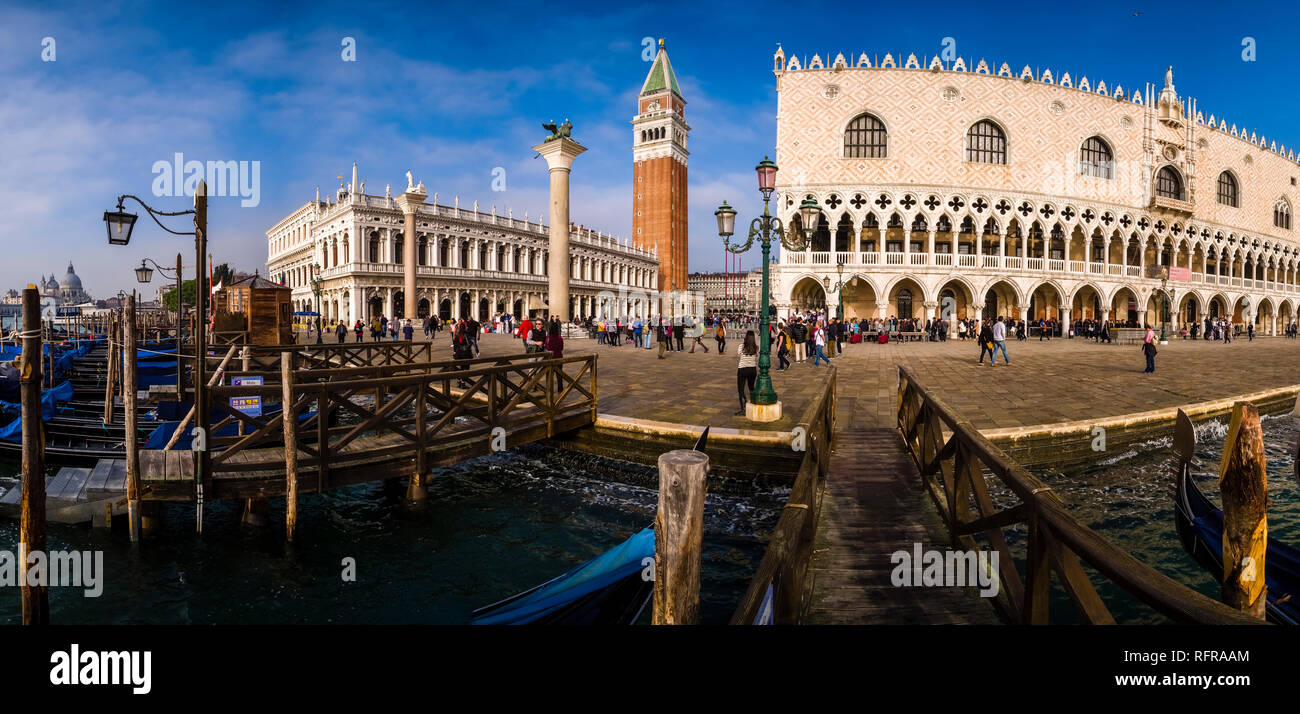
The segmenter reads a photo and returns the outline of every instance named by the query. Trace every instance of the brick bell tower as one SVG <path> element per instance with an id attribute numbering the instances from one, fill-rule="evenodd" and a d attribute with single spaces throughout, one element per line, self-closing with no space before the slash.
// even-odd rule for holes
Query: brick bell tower
<path id="1" fill-rule="evenodd" d="M 632 122 L 634 128 L 633 241 L 638 248 L 657 251 L 659 262 L 658 288 L 662 292 L 687 290 L 688 259 L 687 140 L 690 128 L 683 119 L 685 104 L 666 51 L 664 40 L 660 39 L 656 56 L 638 97 L 638 113 Z"/>

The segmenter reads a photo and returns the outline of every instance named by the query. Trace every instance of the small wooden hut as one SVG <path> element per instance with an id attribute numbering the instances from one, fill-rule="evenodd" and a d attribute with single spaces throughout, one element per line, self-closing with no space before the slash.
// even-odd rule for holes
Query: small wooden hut
<path id="1" fill-rule="evenodd" d="M 214 332 L 228 336 L 240 332 L 246 333 L 243 342 L 247 344 L 266 345 L 288 345 L 294 343 L 292 324 L 291 289 L 254 275 L 233 282 L 215 293 L 213 305 L 215 319 Z"/>

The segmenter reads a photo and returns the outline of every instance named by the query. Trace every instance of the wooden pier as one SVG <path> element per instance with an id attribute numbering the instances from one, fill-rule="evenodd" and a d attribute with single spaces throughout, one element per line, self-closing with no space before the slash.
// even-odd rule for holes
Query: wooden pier
<path id="1" fill-rule="evenodd" d="M 427 476 L 433 469 L 546 438 L 594 423 L 596 412 L 596 356 L 590 355 L 549 360 L 545 355 L 526 354 L 440 362 L 394 360 L 378 366 L 289 369 L 291 402 L 282 402 L 285 385 L 281 377 L 282 359 L 299 360 L 296 349 L 276 356 L 262 355 L 254 371 L 226 371 L 226 378 L 260 377 L 262 385 L 214 386 L 209 390 L 214 418 L 208 440 L 210 467 L 205 485 L 205 498 L 252 498 L 286 495 L 285 423 L 294 423 L 298 493 L 314 492 L 393 477 Z M 189 451 L 140 450 L 143 500 L 193 500 L 196 492 L 194 461 Z M 280 418 L 258 419 L 230 406 L 231 398 L 250 398 L 285 404 Z M 340 357 L 333 354 L 323 359 L 314 354 L 308 365 L 325 365 Z M 228 426 L 243 427 L 237 435 L 222 435 Z"/>
<path id="2" fill-rule="evenodd" d="M 941 522 L 919 488 L 920 477 L 896 429 L 884 428 L 836 431 L 811 566 L 812 590 L 808 624 L 997 624 L 995 610 L 968 588 L 893 587 L 891 577 L 894 568 L 890 554 L 901 549 L 911 556 L 914 543 L 921 543 L 924 550 L 946 548 Z"/>

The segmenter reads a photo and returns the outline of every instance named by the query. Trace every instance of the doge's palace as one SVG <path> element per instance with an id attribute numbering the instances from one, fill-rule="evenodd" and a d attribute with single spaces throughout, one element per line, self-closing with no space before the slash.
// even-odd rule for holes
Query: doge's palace
<path id="1" fill-rule="evenodd" d="M 1164 317 L 1159 274 L 1163 266 L 1173 298 L 1170 320 L 1179 324 L 1219 315 L 1273 335 L 1296 318 L 1300 245 L 1293 223 L 1300 173 L 1294 151 L 1238 126 L 1177 94 L 1170 67 L 1158 83 L 1124 86 L 1065 72 L 952 61 L 884 57 L 789 57 L 779 48 L 773 59 L 778 96 L 777 187 L 782 217 L 788 226 L 799 226 L 798 206 L 806 197 L 818 201 L 822 214 L 805 251 L 782 250 L 774 274 L 773 297 L 779 310 L 826 306 L 833 314 L 841 297 L 832 290 L 842 262 L 845 316 L 932 318 L 950 308 L 955 318 L 1007 315 L 1028 319 L 1108 319 L 1155 325 Z"/>

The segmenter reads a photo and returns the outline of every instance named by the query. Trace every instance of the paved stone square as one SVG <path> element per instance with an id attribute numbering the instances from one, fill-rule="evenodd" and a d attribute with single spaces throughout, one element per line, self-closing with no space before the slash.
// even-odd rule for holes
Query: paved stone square
<path id="1" fill-rule="evenodd" d="M 1239 339 L 1231 343 L 1175 340 L 1159 348 L 1154 375 L 1143 374 L 1144 358 L 1138 345 L 1100 344 L 1084 339 L 1009 341 L 1010 366 L 978 364 L 978 348 L 974 341 L 959 341 L 845 345 L 844 355 L 837 357 L 837 414 L 840 428 L 892 427 L 896 418 L 896 364 L 910 365 L 920 380 L 981 429 L 1027 426 L 1120 415 L 1300 384 L 1300 340 L 1276 338 Z M 825 366 L 813 368 L 810 361 L 772 374 L 774 386 L 785 407 L 783 420 L 759 426 L 733 414 L 738 408 L 735 381 L 737 340 L 729 341 L 726 354 L 719 357 L 710 340 L 710 353 L 671 352 L 664 361 L 657 359 L 657 350 L 604 346 L 587 339 L 569 339 L 565 354 L 598 353 L 600 412 L 677 423 L 778 430 L 790 428 L 815 395 L 827 373 Z M 486 354 L 521 349 L 520 341 L 501 335 L 485 335 L 480 343 Z M 444 334 L 434 341 L 449 346 Z"/>

